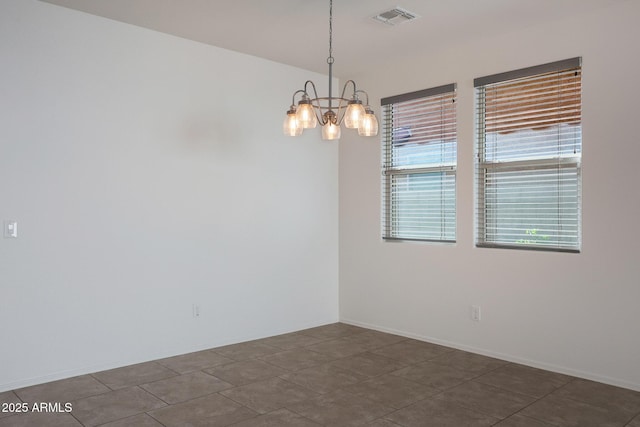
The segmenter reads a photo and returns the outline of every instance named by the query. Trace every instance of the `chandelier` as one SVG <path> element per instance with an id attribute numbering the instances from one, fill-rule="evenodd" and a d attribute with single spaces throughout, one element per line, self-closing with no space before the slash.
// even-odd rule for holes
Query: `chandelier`
<path id="1" fill-rule="evenodd" d="M 319 97 L 314 83 L 310 80 L 306 81 L 303 88 L 294 92 L 291 105 L 288 111 L 283 126 L 284 135 L 295 136 L 301 135 L 304 129 L 317 127 L 318 121 L 322 127 L 322 140 L 336 140 L 340 138 L 342 122 L 348 129 L 357 129 L 360 136 L 376 136 L 378 132 L 378 120 L 369 105 L 368 95 L 365 91 L 357 89 L 356 84 L 353 80 L 348 80 L 344 85 L 340 97 L 332 97 L 332 68 L 334 61 L 332 54 L 332 36 L 333 0 L 330 0 L 329 15 L 329 54 L 327 61 L 329 68 L 329 76 L 328 87 L 329 97 Z M 352 89 L 350 98 L 344 98 L 348 88 Z M 364 95 L 366 104 L 364 106 L 359 98 L 360 94 Z M 296 95 L 300 98 L 296 107 Z"/>

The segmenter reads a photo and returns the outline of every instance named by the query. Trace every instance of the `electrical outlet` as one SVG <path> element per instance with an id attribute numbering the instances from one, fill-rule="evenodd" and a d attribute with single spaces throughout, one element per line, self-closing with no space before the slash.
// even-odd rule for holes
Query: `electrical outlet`
<path id="1" fill-rule="evenodd" d="M 472 305 L 471 308 L 471 319 L 474 321 L 479 322 L 481 319 L 481 310 L 480 306 L 476 305 Z"/>

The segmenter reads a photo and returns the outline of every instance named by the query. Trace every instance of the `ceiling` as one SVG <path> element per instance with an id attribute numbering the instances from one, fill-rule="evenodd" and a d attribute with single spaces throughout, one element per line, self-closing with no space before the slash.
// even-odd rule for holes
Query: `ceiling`
<path id="1" fill-rule="evenodd" d="M 334 72 L 336 76 L 344 78 L 361 73 L 381 62 L 395 61 L 412 52 L 437 48 L 475 38 L 485 37 L 551 21 L 579 13 L 586 13 L 629 0 L 334 0 L 333 40 Z M 115 20 L 322 73 L 327 73 L 329 0 L 41 0 Z M 375 21 L 371 17 L 398 6 L 419 15 L 418 19 L 392 26 Z"/>

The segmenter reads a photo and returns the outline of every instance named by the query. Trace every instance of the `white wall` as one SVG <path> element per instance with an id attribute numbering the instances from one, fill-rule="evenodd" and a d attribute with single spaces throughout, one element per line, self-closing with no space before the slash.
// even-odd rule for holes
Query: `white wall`
<path id="1" fill-rule="evenodd" d="M 640 37 L 640 2 L 628 1 L 589 15 L 550 21 L 548 25 L 438 49 L 437 42 L 426 41 L 423 52 L 412 52 L 413 57 L 372 69 L 366 76 L 357 76 L 359 86 L 371 91 L 370 95 L 375 99 L 454 82 L 458 82 L 458 113 L 457 244 L 451 245 L 408 243 L 382 243 L 380 236 L 380 143 L 346 136 L 340 145 L 340 316 L 343 321 L 399 333 L 482 353 L 640 390 L 640 260 L 638 246 L 640 239 L 639 145 L 637 121 L 640 67 L 636 44 Z M 578 254 L 474 248 L 474 108 L 473 78 L 577 56 L 583 57 L 583 250 Z M 482 322 L 471 322 L 469 310 L 471 304 L 482 306 Z"/>
<path id="2" fill-rule="evenodd" d="M 293 140 L 282 135 L 281 126 L 291 93 L 309 77 L 322 82 L 327 78 L 309 72 L 31 0 L 1 0 L 0 17 L 0 220 L 18 220 L 19 238 L 0 240 L 0 391 L 69 376 L 333 322 L 338 316 L 338 145 L 321 143 L 318 131 Z M 200 304 L 201 317 L 192 317 L 193 304 Z"/>

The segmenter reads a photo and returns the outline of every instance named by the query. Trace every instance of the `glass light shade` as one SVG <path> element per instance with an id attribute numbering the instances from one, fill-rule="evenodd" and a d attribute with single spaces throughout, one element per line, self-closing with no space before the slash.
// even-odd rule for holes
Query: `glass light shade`
<path id="1" fill-rule="evenodd" d="M 329 121 L 324 125 L 322 127 L 322 140 L 336 140 L 340 138 L 341 134 L 341 130 L 340 126 L 336 124 Z"/>
<path id="2" fill-rule="evenodd" d="M 345 113 L 344 120 L 345 127 L 352 129 L 359 128 L 362 118 L 365 114 L 365 110 L 363 106 L 361 101 L 357 100 L 350 100 Z"/>
<path id="3" fill-rule="evenodd" d="M 300 125 L 304 128 L 315 128 L 317 124 L 317 120 L 314 109 L 312 105 L 309 101 L 301 100 L 298 105 L 296 113 L 297 119 Z"/>
<path id="4" fill-rule="evenodd" d="M 358 128 L 358 134 L 361 136 L 376 136 L 378 133 L 378 122 L 376 117 L 372 110 L 368 109 L 366 113 L 362 118 L 362 120 Z"/>
<path id="5" fill-rule="evenodd" d="M 303 127 L 299 125 L 296 115 L 295 111 L 289 110 L 283 124 L 283 131 L 285 135 L 292 136 L 297 136 L 301 135 L 303 131 Z"/>

